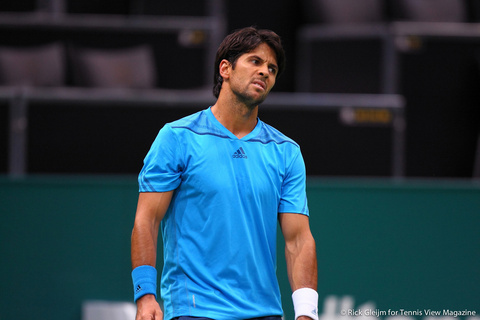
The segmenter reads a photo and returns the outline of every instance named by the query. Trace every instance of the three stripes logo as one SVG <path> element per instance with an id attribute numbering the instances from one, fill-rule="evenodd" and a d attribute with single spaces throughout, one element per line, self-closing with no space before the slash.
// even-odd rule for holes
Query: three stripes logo
<path id="1" fill-rule="evenodd" d="M 232 157 L 235 158 L 242 158 L 247 159 L 248 157 L 242 147 L 240 147 L 233 155 Z"/>

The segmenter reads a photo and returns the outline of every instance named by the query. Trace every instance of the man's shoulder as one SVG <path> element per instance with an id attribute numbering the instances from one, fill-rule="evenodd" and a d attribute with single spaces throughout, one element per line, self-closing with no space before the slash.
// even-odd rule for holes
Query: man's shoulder
<path id="1" fill-rule="evenodd" d="M 172 128 L 183 128 L 194 127 L 200 122 L 205 122 L 206 120 L 205 110 L 201 110 L 199 111 L 194 113 L 173 121 L 167 124 Z"/>
<path id="2" fill-rule="evenodd" d="M 299 145 L 291 138 L 286 135 L 276 128 L 262 121 L 262 129 L 260 133 L 256 138 L 259 142 L 266 143 L 286 144 L 289 145 L 299 148 Z"/>
<path id="3" fill-rule="evenodd" d="M 225 137 L 225 134 L 214 125 L 210 119 L 209 112 L 210 114 L 209 108 L 207 108 L 169 123 L 164 126 L 168 127 L 170 132 L 177 134 L 192 133 L 198 136 L 214 136 Z"/>

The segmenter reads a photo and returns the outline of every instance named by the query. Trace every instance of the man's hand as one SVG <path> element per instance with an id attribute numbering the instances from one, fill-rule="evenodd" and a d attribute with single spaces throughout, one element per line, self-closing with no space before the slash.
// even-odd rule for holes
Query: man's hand
<path id="1" fill-rule="evenodd" d="M 148 294 L 137 300 L 137 309 L 136 320 L 163 320 L 163 314 L 157 301 L 156 300 L 154 295 Z"/>

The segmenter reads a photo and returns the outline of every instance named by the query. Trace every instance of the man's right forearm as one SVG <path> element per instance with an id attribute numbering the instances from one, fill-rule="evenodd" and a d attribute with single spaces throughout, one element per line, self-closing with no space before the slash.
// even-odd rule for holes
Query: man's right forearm
<path id="1" fill-rule="evenodd" d="M 131 237 L 131 246 L 132 276 L 134 287 L 134 300 L 137 304 L 137 320 L 163 320 L 163 314 L 156 300 L 157 286 L 156 256 L 157 250 L 157 242 L 160 223 L 164 216 L 170 203 L 173 191 L 168 192 L 153 193 L 140 193 L 137 208 L 134 225 Z"/>
<path id="2" fill-rule="evenodd" d="M 131 238 L 131 257 L 133 269 L 139 266 L 148 265 L 155 267 L 156 263 L 157 243 L 159 229 L 160 223 L 166 212 L 170 203 L 173 191 L 165 192 L 140 193 L 138 201 L 134 225 Z"/>
<path id="3" fill-rule="evenodd" d="M 131 253 L 132 269 L 143 265 L 156 266 L 156 257 L 157 247 L 158 227 L 154 231 L 155 226 L 147 226 L 140 222 L 136 222 L 133 229 L 132 233 L 131 242 Z"/>
<path id="4" fill-rule="evenodd" d="M 136 221 L 132 234 L 131 259 L 132 257 L 132 275 L 134 294 L 134 301 L 138 303 L 138 300 L 146 295 L 150 295 L 157 296 L 157 271 L 155 267 L 156 263 L 157 232 L 153 228 Z"/>

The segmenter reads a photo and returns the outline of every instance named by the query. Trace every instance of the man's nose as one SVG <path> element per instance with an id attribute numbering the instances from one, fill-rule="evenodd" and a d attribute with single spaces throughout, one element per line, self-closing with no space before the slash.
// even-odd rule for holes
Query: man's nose
<path id="1" fill-rule="evenodd" d="M 263 63 L 259 70 L 259 74 L 262 76 L 268 77 L 269 75 L 269 70 L 267 69 L 269 69 L 268 65 L 264 64 Z"/>

